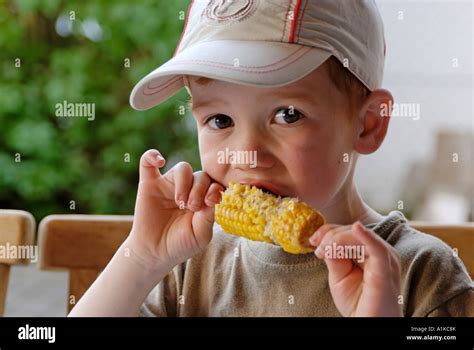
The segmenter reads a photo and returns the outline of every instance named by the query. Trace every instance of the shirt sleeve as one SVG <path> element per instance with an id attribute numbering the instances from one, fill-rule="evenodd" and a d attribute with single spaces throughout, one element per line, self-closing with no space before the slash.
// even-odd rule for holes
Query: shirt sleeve
<path id="1" fill-rule="evenodd" d="M 429 235 L 414 230 L 404 233 L 395 246 L 399 252 L 402 264 L 402 292 L 406 297 L 404 312 L 405 316 L 418 317 L 444 317 L 474 316 L 473 286 L 472 281 L 464 265 L 458 256 L 454 254 L 452 249 L 439 239 Z"/>
<path id="2" fill-rule="evenodd" d="M 474 317 L 474 292 L 473 288 L 470 288 L 452 298 L 445 302 L 427 314 L 428 317 Z"/>

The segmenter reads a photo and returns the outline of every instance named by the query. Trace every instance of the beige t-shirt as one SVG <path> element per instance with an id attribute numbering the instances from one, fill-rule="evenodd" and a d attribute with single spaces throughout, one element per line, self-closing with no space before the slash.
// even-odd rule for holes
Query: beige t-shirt
<path id="1" fill-rule="evenodd" d="M 285 253 L 280 247 L 265 243 L 252 241 L 224 233 L 216 223 L 213 238 L 206 250 L 174 268 L 150 293 L 140 309 L 140 316 L 341 316 L 333 302 L 328 283 L 328 273 L 325 263 L 312 254 L 296 255 Z M 400 255 L 402 267 L 402 281 L 403 311 L 406 316 L 474 316 L 474 298 L 473 283 L 460 259 L 454 256 L 451 249 L 439 239 L 415 230 L 408 226 L 402 213 L 393 210 L 381 223 L 366 225 L 396 248 Z"/>

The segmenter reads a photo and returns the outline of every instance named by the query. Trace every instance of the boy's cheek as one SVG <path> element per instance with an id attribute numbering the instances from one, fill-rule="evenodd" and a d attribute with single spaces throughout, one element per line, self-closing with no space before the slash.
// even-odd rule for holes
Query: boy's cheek
<path id="1" fill-rule="evenodd" d="M 226 186 L 230 179 L 228 178 L 229 174 L 227 173 L 231 170 L 231 165 L 225 163 L 219 162 L 219 157 L 218 152 L 220 148 L 216 145 L 208 147 L 200 144 L 200 155 L 202 170 L 208 174 L 211 178 L 223 185 Z"/>
<path id="2" fill-rule="evenodd" d="M 276 151 L 267 150 L 276 158 L 272 174 L 291 185 L 296 186 L 294 194 L 316 207 L 321 207 L 331 199 L 341 186 L 350 169 L 349 162 L 343 162 L 343 150 L 335 139 L 325 140 L 300 134 L 299 143 L 289 137 L 286 141 L 289 147 L 275 147 Z M 219 142 L 211 142 L 205 138 L 200 138 L 199 147 L 202 169 L 212 178 L 224 184 L 232 174 L 232 169 L 231 165 L 219 162 L 219 150 L 226 147 Z M 262 173 L 268 173 L 268 169 L 261 168 Z M 258 153 L 256 159 L 258 165 Z M 258 172 L 258 166 L 254 171 Z"/>
<path id="3" fill-rule="evenodd" d="M 306 163 L 302 163 L 300 168 L 293 167 L 292 178 L 294 183 L 298 186 L 297 191 L 301 199 L 317 208 L 322 208 L 326 206 L 342 188 L 350 172 L 350 167 L 348 163 L 340 162 L 334 159 L 330 160 L 323 157 L 315 157 L 313 160 Z"/>
<path id="4" fill-rule="evenodd" d="M 218 164 L 217 159 L 217 151 L 205 150 L 200 149 L 200 156 L 201 160 L 202 170 L 206 172 L 213 177 L 212 174 L 216 174 L 223 170 L 224 165 Z"/>

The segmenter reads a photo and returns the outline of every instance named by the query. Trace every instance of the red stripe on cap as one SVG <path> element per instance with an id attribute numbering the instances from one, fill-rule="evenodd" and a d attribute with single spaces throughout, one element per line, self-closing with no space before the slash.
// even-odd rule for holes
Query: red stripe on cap
<path id="1" fill-rule="evenodd" d="M 291 29 L 289 39 L 289 43 L 293 43 L 294 41 L 296 25 L 297 25 L 297 19 L 299 11 L 301 4 L 301 0 L 296 0 L 296 3 L 294 12 L 293 21 L 291 25 Z"/>
<path id="2" fill-rule="evenodd" d="M 173 58 L 175 56 L 179 49 L 180 45 L 185 33 L 187 27 L 189 15 L 194 4 L 194 0 L 191 0 L 191 2 L 188 8 L 186 16 L 185 21 L 184 27 L 179 41 L 177 46 L 173 54 Z"/>

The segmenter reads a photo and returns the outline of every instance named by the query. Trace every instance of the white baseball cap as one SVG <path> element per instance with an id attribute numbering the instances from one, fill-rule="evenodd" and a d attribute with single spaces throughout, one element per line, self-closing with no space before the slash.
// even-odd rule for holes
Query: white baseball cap
<path id="1" fill-rule="evenodd" d="M 289 84 L 306 76 L 333 55 L 371 91 L 381 86 L 385 57 L 385 45 L 383 24 L 374 0 L 195 0 L 190 2 L 181 39 L 172 58 L 139 81 L 130 95 L 130 105 L 137 110 L 145 110 L 157 105 L 174 95 L 185 86 L 184 75 L 200 76 L 235 83 L 260 87 L 275 87 Z"/>

